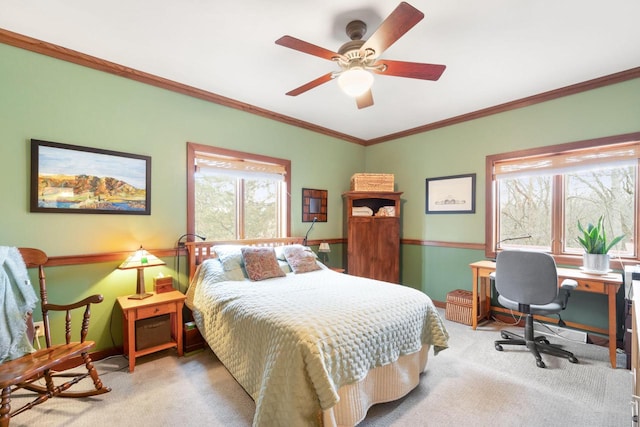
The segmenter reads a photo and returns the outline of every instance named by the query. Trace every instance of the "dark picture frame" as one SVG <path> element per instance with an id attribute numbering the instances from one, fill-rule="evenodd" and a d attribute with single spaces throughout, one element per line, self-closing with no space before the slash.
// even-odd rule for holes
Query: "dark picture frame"
<path id="1" fill-rule="evenodd" d="M 31 144 L 31 165 L 30 212 L 148 215 L 151 213 L 151 157 L 147 156 L 73 145 L 32 139 Z"/>
<path id="2" fill-rule="evenodd" d="M 327 201 L 328 191 L 326 190 L 303 188 L 302 191 L 302 222 L 313 222 L 315 217 L 317 222 L 327 222 L 328 216 L 328 209 Z"/>
<path id="3" fill-rule="evenodd" d="M 426 178 L 426 214 L 466 214 L 475 213 L 475 201 L 476 173 L 468 174 L 431 178 Z"/>

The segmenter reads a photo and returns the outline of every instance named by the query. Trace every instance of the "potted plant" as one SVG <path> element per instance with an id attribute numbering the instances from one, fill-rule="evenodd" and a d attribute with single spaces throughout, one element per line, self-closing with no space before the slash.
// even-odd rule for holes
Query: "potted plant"
<path id="1" fill-rule="evenodd" d="M 624 238 L 624 235 L 617 236 L 608 243 L 604 227 L 604 216 L 601 216 L 596 225 L 589 223 L 585 229 L 578 220 L 578 228 L 581 234 L 577 239 L 580 245 L 585 251 L 583 257 L 583 267 L 586 272 L 597 273 L 607 273 L 609 270 L 609 257 L 608 253 L 610 249 Z"/>

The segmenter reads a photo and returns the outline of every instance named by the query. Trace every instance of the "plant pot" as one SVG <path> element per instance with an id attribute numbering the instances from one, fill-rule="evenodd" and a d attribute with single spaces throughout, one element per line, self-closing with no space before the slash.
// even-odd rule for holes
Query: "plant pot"
<path id="1" fill-rule="evenodd" d="M 588 272 L 604 274 L 608 272 L 610 263 L 609 254 L 593 254 L 583 253 L 583 268 L 585 272 Z"/>

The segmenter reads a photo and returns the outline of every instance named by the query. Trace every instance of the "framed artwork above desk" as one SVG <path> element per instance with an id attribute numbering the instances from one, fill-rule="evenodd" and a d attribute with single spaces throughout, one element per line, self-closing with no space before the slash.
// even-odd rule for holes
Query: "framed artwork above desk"
<path id="1" fill-rule="evenodd" d="M 609 340 L 609 355 L 612 368 L 616 368 L 616 295 L 623 282 L 622 274 L 616 273 L 611 273 L 604 275 L 587 274 L 578 269 L 564 268 L 557 268 L 559 285 L 565 279 L 572 279 L 578 282 L 577 291 L 607 295 L 608 305 L 608 328 L 607 333 Z M 469 264 L 472 271 L 472 329 L 476 329 L 479 322 L 490 317 L 491 310 L 491 286 L 489 276 L 496 269 L 496 262 L 483 260 Z"/>

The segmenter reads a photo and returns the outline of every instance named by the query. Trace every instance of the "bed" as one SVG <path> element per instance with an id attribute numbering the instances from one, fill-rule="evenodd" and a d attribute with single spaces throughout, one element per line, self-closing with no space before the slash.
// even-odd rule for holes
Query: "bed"
<path id="1" fill-rule="evenodd" d="M 186 304 L 192 311 L 197 327 L 214 353 L 256 403 L 253 426 L 353 426 L 362 421 L 371 405 L 398 399 L 416 387 L 426 366 L 430 348 L 435 354 L 447 348 L 448 335 L 438 312 L 428 296 L 412 288 L 343 274 L 329 269 L 317 261 L 315 254 L 297 238 L 219 242 L 187 242 L 190 278 Z"/>

